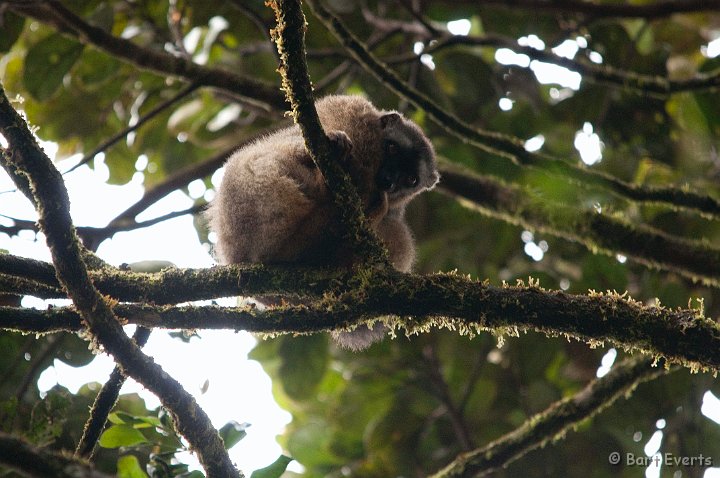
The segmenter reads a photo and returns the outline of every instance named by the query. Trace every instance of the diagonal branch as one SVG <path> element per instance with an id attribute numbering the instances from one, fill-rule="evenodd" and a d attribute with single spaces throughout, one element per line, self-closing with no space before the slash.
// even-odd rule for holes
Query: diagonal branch
<path id="1" fill-rule="evenodd" d="M 624 70 L 607 65 L 597 65 L 587 61 L 571 59 L 559 56 L 551 51 L 538 49 L 528 46 L 519 46 L 515 40 L 497 35 L 477 36 L 468 35 L 464 36 L 443 34 L 440 38 L 427 38 L 435 41 L 421 53 L 426 54 L 432 54 L 444 49 L 455 46 L 467 46 L 505 48 L 526 56 L 533 60 L 556 65 L 578 73 L 586 80 L 599 84 L 604 84 L 634 91 L 643 94 L 664 98 L 672 94 L 681 92 L 714 89 L 720 86 L 720 70 L 715 70 L 709 73 L 700 73 L 691 78 L 682 80 L 673 80 L 663 76 L 642 74 L 632 71 Z M 419 60 L 419 55 L 412 53 L 405 53 L 384 59 L 389 64 L 400 63 Z M 520 68 L 531 69 L 527 66 L 517 66 Z"/>
<path id="2" fill-rule="evenodd" d="M 184 98 L 196 90 L 200 86 L 196 83 L 192 83 L 186 87 L 172 97 L 159 104 L 137 120 L 134 124 L 117 133 L 87 154 L 76 164 L 63 173 L 63 175 L 71 172 L 85 164 L 89 163 L 98 154 L 106 150 L 113 145 L 124 138 L 130 133 L 136 130 L 144 124 L 171 106 Z"/>
<path id="3" fill-rule="evenodd" d="M 248 76 L 231 72 L 220 68 L 202 66 L 181 57 L 139 46 L 132 42 L 112 35 L 101 29 L 86 22 L 76 15 L 57 0 L 46 0 L 42 2 L 29 2 L 25 4 L 10 3 L 10 8 L 19 14 L 31 17 L 43 23 L 49 24 L 61 32 L 72 36 L 82 43 L 91 45 L 119 59 L 124 60 L 144 69 L 163 75 L 174 75 L 203 86 L 213 87 L 232 92 L 242 97 L 245 102 L 266 111 L 273 109 L 285 109 L 284 99 L 275 86 L 260 81 Z"/>
<path id="4" fill-rule="evenodd" d="M 78 444 L 75 452 L 75 456 L 87 459 L 91 459 L 94 454 L 98 441 L 107 421 L 108 416 L 117 402 L 120 391 L 127 378 L 119 365 L 116 364 L 110 376 L 98 394 L 91 408 L 90 416 L 85 425 L 82 436 Z M 143 327 L 138 327 L 135 332 L 133 339 L 138 347 L 142 348 L 146 343 L 151 333 L 150 329 Z"/>
<path id="5" fill-rule="evenodd" d="M 432 478 L 467 477 L 476 477 L 485 476 L 507 465 L 533 450 L 559 439 L 585 419 L 592 417 L 611 405 L 620 397 L 628 397 L 640 383 L 653 380 L 669 371 L 661 367 L 653 367 L 651 360 L 640 358 L 631 358 L 617 365 L 606 375 L 589 383 L 584 389 L 572 396 L 552 404 L 549 408 L 525 421 L 520 427 L 486 446 L 460 455 L 447 467 L 433 475 Z"/>
<path id="6" fill-rule="evenodd" d="M 508 135 L 473 127 L 440 107 L 425 95 L 405 82 L 372 55 L 367 49 L 347 28 L 336 16 L 331 13 L 316 0 L 306 0 L 313 12 L 326 26 L 361 66 L 396 93 L 427 113 L 430 118 L 447 131 L 460 139 L 494 155 L 508 159 L 519 165 L 534 168 L 563 177 L 582 185 L 602 188 L 627 199 L 651 203 L 662 203 L 677 208 L 682 208 L 720 218 L 720 202 L 709 196 L 699 195 L 679 188 L 651 187 L 630 184 L 607 174 L 576 166 L 564 160 L 526 151 L 522 140 Z"/>
<path id="7" fill-rule="evenodd" d="M 179 217 L 187 215 L 195 215 L 206 209 L 207 203 L 200 203 L 183 210 L 171 212 L 154 218 L 143 221 L 125 221 L 101 227 L 78 226 L 76 229 L 78 235 L 86 247 L 90 250 L 96 250 L 100 243 L 106 239 L 111 237 L 118 232 L 126 232 L 153 226 L 159 223 Z M 30 230 L 38 232 L 39 228 L 36 222 L 27 220 L 22 220 L 14 218 L 8 218 L 16 223 L 12 226 L 4 226 L 0 225 L 0 231 L 10 235 L 15 235 L 21 230 Z"/>
<path id="8" fill-rule="evenodd" d="M 92 335 L 115 359 L 127 373 L 157 395 L 165 407 L 173 413 L 178 430 L 198 453 L 199 458 L 209 477 L 240 477 L 239 473 L 231 461 L 220 437 L 205 413 L 179 383 L 163 371 L 161 367 L 140 351 L 136 344 L 124 333 L 109 304 L 94 287 L 83 259 L 82 250 L 71 221 L 69 210 L 69 199 L 61 175 L 37 144 L 24 121 L 11 106 L 2 88 L 0 88 L 0 130 L 7 140 L 9 145 L 2 162 L 8 162 L 29 178 L 33 194 L 36 198 L 40 226 L 45 235 L 52 257 L 58 279 L 84 320 L 88 325 Z"/>
<path id="9" fill-rule="evenodd" d="M 593 211 L 579 211 L 575 208 L 557 203 L 549 204 L 532 193 L 518 187 L 506 185 L 495 179 L 470 172 L 460 167 L 445 162 L 441 167 L 442 180 L 438 190 L 456 198 L 463 199 L 462 204 L 489 216 L 533 230 L 539 231 L 581 244 L 593 252 L 601 252 L 608 255 L 622 254 L 648 267 L 674 272 L 686 278 L 720 288 L 720 248 L 706 242 L 687 239 L 671 235 L 643 224 L 633 224 L 627 220 L 607 213 Z"/>

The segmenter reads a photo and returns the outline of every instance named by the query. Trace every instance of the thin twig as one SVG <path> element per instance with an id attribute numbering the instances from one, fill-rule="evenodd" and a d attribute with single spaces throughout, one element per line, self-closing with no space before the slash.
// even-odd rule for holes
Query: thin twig
<path id="1" fill-rule="evenodd" d="M 447 131 L 460 139 L 494 155 L 511 160 L 516 164 L 541 170 L 564 178 L 580 185 L 601 188 L 627 199 L 651 203 L 661 203 L 677 208 L 681 208 L 720 218 L 720 202 L 709 196 L 699 195 L 679 188 L 665 187 L 652 187 L 630 184 L 608 174 L 576 166 L 567 161 L 541 154 L 528 152 L 525 148 L 522 140 L 508 135 L 473 127 L 439 106 L 424 94 L 406 83 L 384 64 L 377 60 L 337 17 L 324 8 L 317 0 L 305 0 L 315 14 L 359 63 L 370 73 L 400 96 L 405 98 L 418 108 L 424 110 L 432 120 Z"/>
<path id="2" fill-rule="evenodd" d="M 110 376 L 98 394 L 91 408 L 91 414 L 85 425 L 82 436 L 78 444 L 74 456 L 90 460 L 93 455 L 98 441 L 107 421 L 108 416 L 116 403 L 121 389 L 127 378 L 120 367 L 116 364 Z M 133 339 L 138 347 L 142 348 L 146 343 L 151 333 L 150 329 L 143 327 L 138 327 L 134 334 Z"/>
<path id="3" fill-rule="evenodd" d="M 250 76 L 231 72 L 224 69 L 199 65 L 184 58 L 140 46 L 130 41 L 112 35 L 100 28 L 86 22 L 76 15 L 57 0 L 46 0 L 41 3 L 12 4 L 11 9 L 19 14 L 31 17 L 41 22 L 51 25 L 63 33 L 68 34 L 86 44 L 90 44 L 114 57 L 131 63 L 139 67 L 164 75 L 174 75 L 202 85 L 222 89 L 237 94 L 246 105 L 268 113 L 274 109 L 281 110 L 285 107 L 283 96 L 278 91 L 276 86 L 260 81 Z"/>
<path id="4" fill-rule="evenodd" d="M 147 113 L 141 117 L 132 125 L 117 133 L 94 149 L 94 150 L 87 154 L 76 164 L 61 174 L 65 175 L 88 163 L 98 154 L 105 151 L 110 147 L 127 136 L 130 133 L 136 130 L 160 113 L 190 94 L 200 86 L 199 83 L 195 82 L 187 86 L 175 95 L 156 106 Z"/>
<path id="5" fill-rule="evenodd" d="M 450 47 L 463 46 L 506 48 L 516 53 L 525 55 L 532 60 L 553 64 L 581 74 L 583 78 L 592 82 L 631 90 L 644 95 L 665 98 L 671 94 L 688 91 L 696 91 L 711 90 L 720 87 L 720 70 L 717 69 L 708 73 L 701 73 L 692 78 L 684 80 L 673 80 L 663 76 L 642 74 L 631 71 L 623 70 L 607 65 L 597 65 L 585 60 L 575 60 L 560 56 L 548 50 L 540 50 L 533 47 L 518 45 L 516 40 L 496 35 L 477 36 L 467 35 L 450 35 L 446 33 L 439 37 L 432 37 L 433 43 L 421 53 L 426 54 L 433 54 Z M 416 53 L 404 53 L 383 59 L 388 64 L 393 64 L 416 61 L 420 58 Z M 517 67 L 521 68 L 530 69 L 531 65 Z"/>
<path id="6" fill-rule="evenodd" d="M 665 368 L 652 366 L 652 360 L 643 358 L 633 358 L 617 365 L 604 377 L 593 381 L 577 394 L 552 404 L 548 409 L 530 418 L 517 429 L 484 447 L 462 454 L 444 469 L 434 474 L 432 478 L 462 477 L 466 478 L 484 476 L 509 464 L 533 450 L 543 446 L 564 435 L 580 422 L 597 414 L 614 403 L 618 398 L 629 396 L 639 384 L 656 378 L 668 372 Z"/>
<path id="7" fill-rule="evenodd" d="M 646 4 L 616 3 L 612 4 L 600 3 L 595 1 L 575 0 L 457 0 L 457 3 L 468 4 L 475 6 L 489 5 L 504 8 L 523 8 L 535 10 L 543 10 L 565 14 L 572 13 L 588 15 L 594 18 L 625 17 L 651 19 L 667 17 L 676 14 L 718 10 L 720 6 L 720 0 L 663 0 Z"/>
<path id="8" fill-rule="evenodd" d="M 453 399 L 451 395 L 447 382 L 442 374 L 441 367 L 434 344 L 429 344 L 422 351 L 423 360 L 425 361 L 427 373 L 432 384 L 433 393 L 440 401 L 443 405 L 459 443 L 462 450 L 469 451 L 474 447 L 473 442 L 462 412 Z"/>

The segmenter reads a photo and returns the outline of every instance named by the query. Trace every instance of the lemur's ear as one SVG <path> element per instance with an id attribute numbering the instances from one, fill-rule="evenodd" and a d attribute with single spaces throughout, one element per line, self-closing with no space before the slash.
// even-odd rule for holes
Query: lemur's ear
<path id="1" fill-rule="evenodd" d="M 383 129 L 390 125 L 398 124 L 401 120 L 401 115 L 395 112 L 391 112 L 383 115 L 380 118 L 381 125 Z"/>

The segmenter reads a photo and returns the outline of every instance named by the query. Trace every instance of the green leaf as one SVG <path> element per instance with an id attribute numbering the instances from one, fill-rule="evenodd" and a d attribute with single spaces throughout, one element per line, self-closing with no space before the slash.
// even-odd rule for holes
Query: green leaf
<path id="1" fill-rule="evenodd" d="M 0 36 L 0 52 L 6 52 L 13 46 L 22 32 L 25 19 L 9 11 L 5 11 L 1 17 L 0 15 L 0 29 L 3 33 Z"/>
<path id="2" fill-rule="evenodd" d="M 49 36 L 34 45 L 27 53 L 23 75 L 23 83 L 31 95 L 36 99 L 42 101 L 50 98 L 62 83 L 64 77 L 72 67 L 83 51 L 83 45 L 56 33 Z"/>
<path id="3" fill-rule="evenodd" d="M 247 435 L 246 429 L 251 426 L 249 423 L 244 423 L 240 424 L 235 421 L 230 421 L 220 428 L 219 433 L 224 442 L 225 448 L 230 449 Z"/>
<path id="4" fill-rule="evenodd" d="M 279 372 L 285 392 L 292 398 L 301 399 L 313 396 L 318 385 L 324 376 L 328 363 L 328 354 L 327 339 L 325 335 L 317 334 L 310 336 L 286 337 L 281 338 L 279 353 L 282 361 Z"/>
<path id="5" fill-rule="evenodd" d="M 178 478 L 205 478 L 205 474 L 198 470 L 193 470 L 192 472 L 186 473 L 183 474 L 178 476 Z"/>
<path id="6" fill-rule="evenodd" d="M 46 446 L 55 441 L 63 433 L 63 426 L 68 419 L 68 413 L 72 405 L 73 396 L 63 386 L 57 385 L 48 391 L 46 397 L 41 401 L 36 403 L 33 407 L 28 435 L 32 442 L 40 446 Z"/>
<path id="7" fill-rule="evenodd" d="M 148 475 L 143 471 L 137 458 L 132 455 L 126 455 L 119 458 L 117 462 L 117 478 L 147 478 Z"/>
<path id="8" fill-rule="evenodd" d="M 137 428 L 162 427 L 163 425 L 160 420 L 160 419 L 154 416 L 136 416 L 123 412 L 115 412 L 110 414 L 108 418 L 111 423 L 118 425 L 128 425 Z"/>
<path id="9" fill-rule="evenodd" d="M 121 64 L 114 58 L 96 50 L 86 50 L 83 55 L 76 71 L 77 75 L 84 85 L 90 85 L 114 78 L 119 69 Z"/>
<path id="10" fill-rule="evenodd" d="M 256 470 L 251 474 L 251 478 L 279 478 L 285 471 L 290 462 L 294 460 L 288 456 L 280 455 L 277 460 L 270 465 L 264 468 Z"/>
<path id="11" fill-rule="evenodd" d="M 114 448 L 130 446 L 148 442 L 144 435 L 139 431 L 131 426 L 125 425 L 114 425 L 103 432 L 99 441 L 100 446 L 106 448 Z"/>

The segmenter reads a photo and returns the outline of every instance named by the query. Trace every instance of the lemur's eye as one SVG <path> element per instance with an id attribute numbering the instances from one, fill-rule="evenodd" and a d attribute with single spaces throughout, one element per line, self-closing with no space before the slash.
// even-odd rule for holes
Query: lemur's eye
<path id="1" fill-rule="evenodd" d="M 412 174 L 410 175 L 409 175 L 404 179 L 404 183 L 406 187 L 412 187 L 416 186 L 418 182 L 418 178 L 416 175 Z"/>

